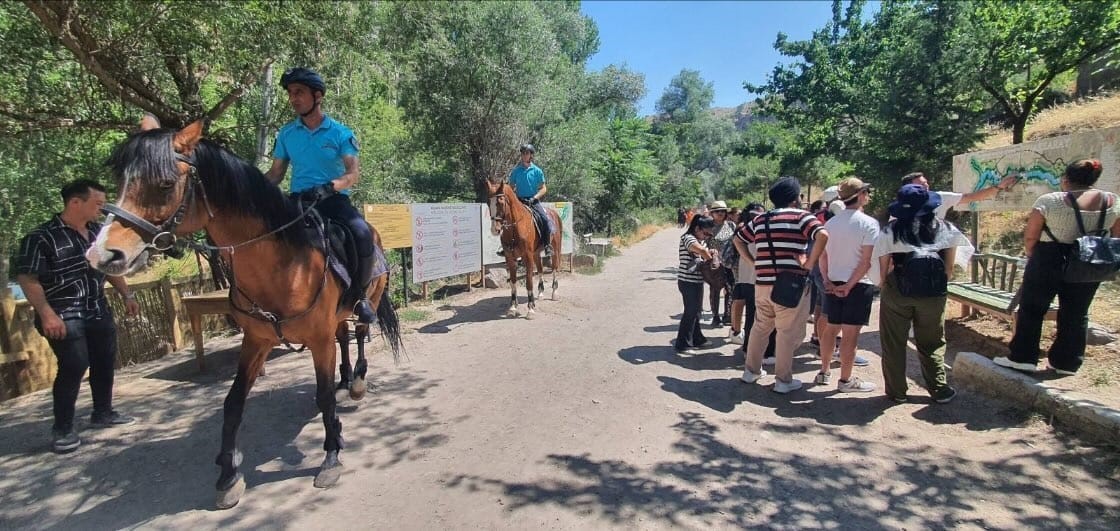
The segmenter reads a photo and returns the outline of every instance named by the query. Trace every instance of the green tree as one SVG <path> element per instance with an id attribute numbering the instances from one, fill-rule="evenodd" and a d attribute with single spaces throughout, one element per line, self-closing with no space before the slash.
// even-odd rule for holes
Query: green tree
<path id="1" fill-rule="evenodd" d="M 1023 142 L 1026 124 L 1036 109 L 1038 102 L 1055 78 L 1115 48 L 1120 42 L 1120 3 L 1115 0 L 1086 1 L 1068 0 L 1053 0 L 1034 2 L 1010 2 L 977 0 L 972 3 L 956 43 L 957 57 L 975 72 L 971 79 L 993 97 L 1010 120 L 1014 144 Z"/>

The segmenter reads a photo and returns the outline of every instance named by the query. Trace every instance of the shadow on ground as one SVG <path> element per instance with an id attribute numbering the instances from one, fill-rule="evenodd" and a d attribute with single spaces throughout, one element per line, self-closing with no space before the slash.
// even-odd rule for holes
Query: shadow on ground
<path id="1" fill-rule="evenodd" d="M 479 300 L 469 305 L 458 306 L 450 304 L 437 308 L 441 311 L 452 311 L 453 315 L 445 319 L 427 324 L 418 329 L 418 333 L 431 334 L 440 334 L 447 333 L 454 328 L 471 323 L 477 323 L 505 319 L 505 312 L 508 307 L 510 298 L 497 296 Z M 522 311 L 524 311 L 524 302 L 522 302 Z"/>
<path id="2" fill-rule="evenodd" d="M 761 423 L 757 428 L 762 444 L 749 454 L 719 439 L 719 428 L 696 413 L 681 413 L 674 428 L 680 436 L 672 447 L 687 457 L 640 466 L 621 460 L 593 458 L 592 454 L 548 454 L 544 463 L 565 473 L 569 477 L 538 482 L 513 482 L 474 475 L 449 476 L 448 487 L 498 496 L 511 512 L 535 506 L 553 507 L 627 526 L 654 519 L 681 526 L 878 529 L 907 527 L 940 529 L 974 525 L 982 527 L 1115 529 L 1120 513 L 1112 500 L 1119 489 L 1106 475 L 1080 487 L 1099 489 L 1112 497 L 1099 502 L 1070 495 L 1066 487 L 1051 478 L 1047 466 L 1030 468 L 1048 473 L 1047 477 L 1025 472 L 1024 460 L 1044 461 L 1052 468 L 1094 460 L 1115 470 L 1117 457 L 1099 449 L 1087 449 L 1080 455 L 1012 456 L 977 464 L 956 459 L 947 451 L 913 440 L 897 444 L 868 443 L 826 426 L 789 426 Z M 867 470 L 847 460 L 805 458 L 782 449 L 776 440 L 812 432 L 826 435 L 831 447 L 822 455 L 891 455 L 891 470 Z M 993 491 L 1011 502 L 999 516 L 976 512 L 973 501 L 991 496 Z M 901 480 L 903 486 L 885 490 L 878 481 L 884 473 Z M 1018 503 L 1031 510 L 1014 510 Z"/>

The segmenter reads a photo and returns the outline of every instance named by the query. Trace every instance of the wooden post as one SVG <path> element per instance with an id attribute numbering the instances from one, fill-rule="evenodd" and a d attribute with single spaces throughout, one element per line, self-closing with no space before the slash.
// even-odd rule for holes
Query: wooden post
<path id="1" fill-rule="evenodd" d="M 423 281 L 421 284 L 421 298 L 426 301 L 429 295 L 429 290 L 428 281 Z"/>
<path id="2" fill-rule="evenodd" d="M 159 283 L 159 287 L 161 295 L 161 299 L 165 308 L 169 323 L 172 348 L 176 350 L 180 349 L 184 344 L 182 331 L 179 322 L 179 310 L 180 298 L 178 292 L 173 286 L 170 278 L 162 278 Z"/>

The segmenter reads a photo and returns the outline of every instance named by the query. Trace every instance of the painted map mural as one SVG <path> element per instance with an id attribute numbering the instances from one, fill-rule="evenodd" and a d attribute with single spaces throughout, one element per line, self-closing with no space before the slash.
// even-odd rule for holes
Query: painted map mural
<path id="1" fill-rule="evenodd" d="M 958 206 L 956 210 L 999 211 L 1029 210 L 1037 197 L 1045 193 L 1059 190 L 1059 179 L 1066 165 L 1081 158 L 1096 158 L 1101 160 L 1103 171 L 1096 187 L 1120 193 L 1120 127 L 1115 127 L 1044 139 L 1006 147 L 957 155 L 953 160 L 953 192 L 966 193 L 996 186 L 1007 175 L 1017 175 L 1019 181 L 1012 189 L 1002 193 L 994 200 Z"/>

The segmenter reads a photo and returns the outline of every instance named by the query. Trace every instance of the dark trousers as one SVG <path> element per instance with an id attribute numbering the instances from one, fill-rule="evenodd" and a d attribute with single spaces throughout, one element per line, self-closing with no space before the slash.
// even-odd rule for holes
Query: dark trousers
<path id="1" fill-rule="evenodd" d="M 701 333 L 700 322 L 704 283 L 685 282 L 678 279 L 677 285 L 683 299 L 684 309 L 679 326 L 676 341 L 676 348 L 681 349 L 700 346 L 708 341 Z"/>
<path id="2" fill-rule="evenodd" d="M 66 335 L 62 340 L 47 339 L 58 361 L 58 370 L 53 386 L 53 396 L 54 430 L 65 432 L 73 428 L 76 403 L 83 376 L 88 368 L 94 412 L 108 412 L 112 410 L 113 379 L 117 345 L 115 324 L 111 312 L 97 317 L 71 318 L 65 319 Z"/>
<path id="3" fill-rule="evenodd" d="M 1059 301 L 1059 309 L 1057 315 L 1057 335 L 1048 352 L 1048 360 L 1053 368 L 1077 372 L 1082 364 L 1085 350 L 1089 308 L 1100 283 L 1071 283 L 1062 281 L 1064 265 L 1071 249 L 1070 245 L 1051 242 L 1039 242 L 1026 266 L 1022 288 L 1022 298 L 1017 315 L 1014 334 L 1010 344 L 1010 360 L 1022 363 L 1037 363 L 1041 356 L 1040 345 L 1043 319 L 1056 295 Z"/>
<path id="4" fill-rule="evenodd" d="M 928 392 L 936 398 L 945 396 L 949 392 L 944 359 L 945 348 L 944 329 L 944 314 L 947 296 L 927 297 L 907 297 L 899 292 L 893 275 L 888 275 L 882 289 L 879 312 L 880 320 L 881 362 L 886 394 L 894 398 L 906 398 L 908 383 L 906 373 L 908 334 L 912 326 L 922 375 Z"/>
<path id="5" fill-rule="evenodd" d="M 374 254 L 372 235 L 369 226 L 363 217 L 353 206 L 348 196 L 341 194 L 335 194 L 317 204 L 316 210 L 323 216 L 347 226 L 351 233 L 356 239 L 356 245 L 357 251 L 361 257 L 368 257 Z"/>
<path id="6" fill-rule="evenodd" d="M 746 293 L 746 303 L 744 309 L 745 317 L 744 338 L 749 338 L 752 327 L 756 318 L 757 310 L 755 302 L 755 284 L 743 284 L 750 287 Z M 775 355 L 775 343 L 778 330 L 774 329 L 769 336 L 768 344 L 764 353 L 764 358 L 773 358 Z M 746 342 L 744 342 L 743 351 L 746 347 Z"/>

